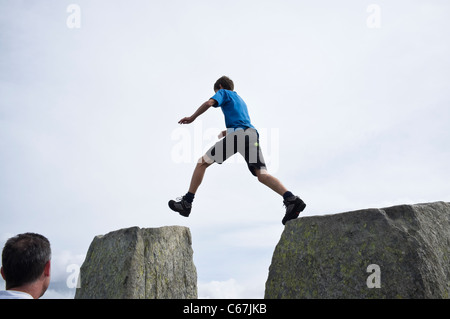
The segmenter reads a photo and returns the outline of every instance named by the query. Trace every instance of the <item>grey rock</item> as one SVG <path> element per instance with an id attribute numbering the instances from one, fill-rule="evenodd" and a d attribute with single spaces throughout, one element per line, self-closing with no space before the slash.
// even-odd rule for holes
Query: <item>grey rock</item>
<path id="1" fill-rule="evenodd" d="M 188 299 L 197 298 L 197 275 L 195 266 L 193 262 L 193 255 L 191 235 L 189 228 L 178 226 L 156 228 L 142 228 L 134 227 L 111 232 L 103 236 L 96 236 L 90 246 L 84 262 L 80 270 L 80 288 L 77 289 L 75 299 Z"/>
<path id="2" fill-rule="evenodd" d="M 422 204 L 397 206 L 381 209 L 368 209 L 331 215 L 304 217 L 288 222 L 275 249 L 266 284 L 265 298 L 449 298 L 450 284 L 450 203 L 437 202 Z"/>

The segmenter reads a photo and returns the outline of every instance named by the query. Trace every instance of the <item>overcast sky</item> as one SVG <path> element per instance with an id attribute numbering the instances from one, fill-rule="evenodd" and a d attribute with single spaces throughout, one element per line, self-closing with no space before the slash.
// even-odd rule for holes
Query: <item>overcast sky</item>
<path id="1" fill-rule="evenodd" d="M 70 265 L 80 265 L 94 236 L 130 226 L 149 227 L 180 225 L 191 228 L 201 298 L 262 298 L 272 254 L 283 230 L 284 207 L 279 196 L 261 184 L 249 173 L 245 164 L 235 159 L 209 168 L 197 194 L 191 216 L 187 219 L 168 210 L 167 202 L 186 193 L 195 163 L 225 126 L 221 110 L 211 109 L 191 125 L 181 126 L 176 123 L 213 95 L 213 83 L 224 74 L 234 79 L 236 92 L 247 102 L 252 123 L 259 131 L 269 171 L 308 204 L 302 216 L 329 214 L 364 208 L 450 200 L 450 59 L 450 4 L 447 0 L 341 1 L 273 1 L 227 0 L 154 1 L 142 0 L 50 1 L 0 0 L 0 245 L 15 234 L 31 231 L 48 236 L 53 250 L 53 279 L 46 298 L 72 298 L 75 292 L 65 284 L 72 274 Z"/>

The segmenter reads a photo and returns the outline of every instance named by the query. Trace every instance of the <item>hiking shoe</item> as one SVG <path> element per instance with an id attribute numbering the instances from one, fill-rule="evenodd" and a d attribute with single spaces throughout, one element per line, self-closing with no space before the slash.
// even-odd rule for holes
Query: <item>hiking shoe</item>
<path id="1" fill-rule="evenodd" d="M 183 198 L 177 198 L 177 201 L 171 200 L 168 203 L 169 207 L 174 211 L 185 217 L 188 217 L 191 211 L 192 205 L 192 203 L 190 203 Z"/>
<path id="2" fill-rule="evenodd" d="M 298 196 L 293 196 L 283 201 L 283 202 L 286 208 L 286 213 L 283 219 L 282 220 L 282 224 L 285 225 L 287 221 L 297 218 L 301 212 L 305 209 L 306 205 Z"/>

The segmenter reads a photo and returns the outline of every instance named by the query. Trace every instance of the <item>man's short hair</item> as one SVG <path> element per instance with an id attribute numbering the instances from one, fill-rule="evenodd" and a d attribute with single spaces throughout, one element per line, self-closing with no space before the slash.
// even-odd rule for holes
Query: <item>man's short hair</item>
<path id="1" fill-rule="evenodd" d="M 33 233 L 23 233 L 15 236 L 7 240 L 2 253 L 2 262 L 3 272 L 6 283 L 6 289 L 10 289 L 34 282 L 41 276 L 47 263 L 51 258 L 51 252 L 50 243 L 47 238 L 39 234 Z"/>
<path id="2" fill-rule="evenodd" d="M 223 89 L 229 90 L 232 91 L 234 90 L 234 84 L 232 80 L 228 77 L 226 76 L 222 76 L 222 77 L 218 79 L 214 85 L 214 90 L 219 90 L 221 85 Z"/>

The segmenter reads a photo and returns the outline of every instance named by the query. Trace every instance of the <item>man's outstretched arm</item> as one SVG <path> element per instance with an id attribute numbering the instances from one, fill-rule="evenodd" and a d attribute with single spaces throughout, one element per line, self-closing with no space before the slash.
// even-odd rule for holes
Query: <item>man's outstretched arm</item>
<path id="1" fill-rule="evenodd" d="M 202 114 L 217 102 L 213 99 L 210 99 L 204 103 L 196 110 L 194 114 L 189 117 L 185 117 L 178 122 L 180 124 L 189 124 L 193 122 L 196 118 Z"/>

